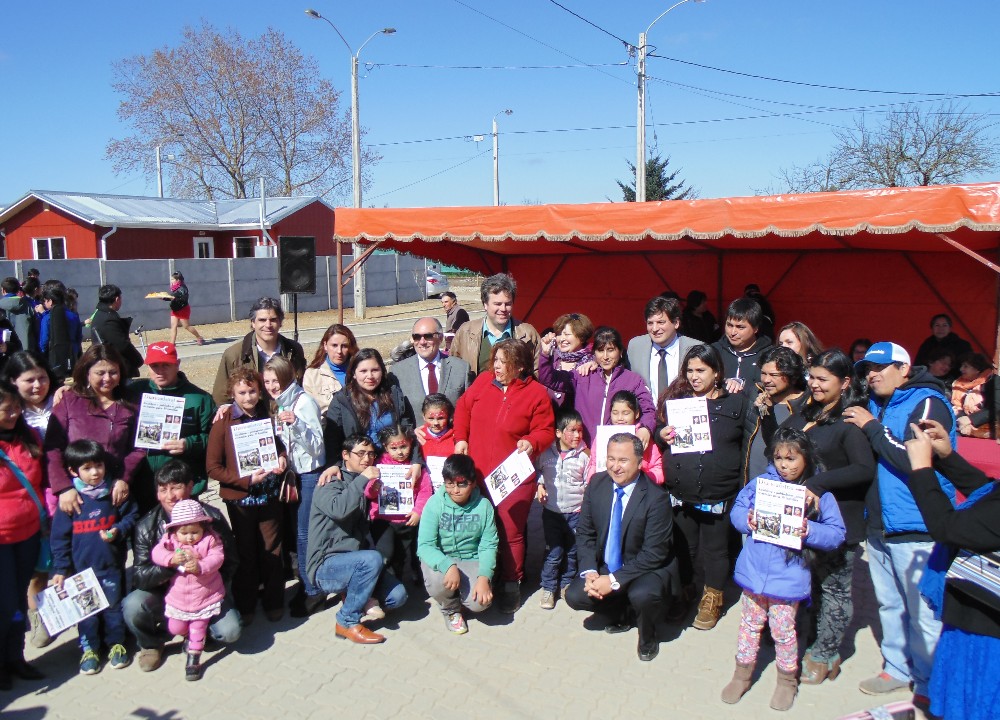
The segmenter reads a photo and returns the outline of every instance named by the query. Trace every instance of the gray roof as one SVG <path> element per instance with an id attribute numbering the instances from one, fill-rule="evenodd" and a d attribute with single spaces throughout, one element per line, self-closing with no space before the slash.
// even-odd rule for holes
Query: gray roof
<path id="1" fill-rule="evenodd" d="M 36 199 L 55 207 L 89 224 L 107 227 L 135 227 L 169 229 L 222 229 L 245 230 L 259 228 L 260 204 L 259 198 L 214 201 L 54 191 L 30 191 L 25 196 L 0 212 L 0 223 L 4 222 Z M 317 196 L 298 197 L 267 197 L 266 202 L 266 227 L 270 227 L 284 218 L 314 202 L 327 203 Z"/>

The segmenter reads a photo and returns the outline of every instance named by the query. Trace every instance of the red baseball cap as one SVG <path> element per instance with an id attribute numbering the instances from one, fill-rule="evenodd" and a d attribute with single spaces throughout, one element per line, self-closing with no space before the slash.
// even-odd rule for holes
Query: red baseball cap
<path id="1" fill-rule="evenodd" d="M 145 365 L 151 365 L 157 363 L 166 363 L 179 365 L 179 361 L 176 348 L 174 344 L 166 341 L 149 344 L 145 359 Z"/>

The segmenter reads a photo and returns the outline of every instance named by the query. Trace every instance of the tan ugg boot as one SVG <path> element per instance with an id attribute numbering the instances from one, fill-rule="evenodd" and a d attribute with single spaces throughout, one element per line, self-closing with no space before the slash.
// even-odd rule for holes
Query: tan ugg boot
<path id="1" fill-rule="evenodd" d="M 775 710 L 784 711 L 789 710 L 792 706 L 797 693 L 798 681 L 796 671 L 789 672 L 782 671 L 779 667 L 778 672 L 776 688 L 770 702 L 770 707 Z"/>
<path id="2" fill-rule="evenodd" d="M 723 601 L 723 591 L 705 586 L 703 595 L 698 606 L 698 612 L 693 624 L 694 628 L 702 630 L 709 630 L 715 627 L 720 617 Z"/>
<path id="3" fill-rule="evenodd" d="M 734 704 L 738 702 L 751 686 L 751 680 L 754 664 L 744 665 L 737 663 L 735 667 L 734 675 L 728 685 L 722 690 L 721 697 L 722 701 L 728 704 Z"/>

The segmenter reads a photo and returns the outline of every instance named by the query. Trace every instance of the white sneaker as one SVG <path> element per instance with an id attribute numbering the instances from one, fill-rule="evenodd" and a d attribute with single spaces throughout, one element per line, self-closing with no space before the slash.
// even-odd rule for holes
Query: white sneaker
<path id="1" fill-rule="evenodd" d="M 375 598 L 370 598 L 366 603 L 363 609 L 363 615 L 361 618 L 360 622 L 370 622 L 383 619 L 385 618 L 385 613 Z"/>

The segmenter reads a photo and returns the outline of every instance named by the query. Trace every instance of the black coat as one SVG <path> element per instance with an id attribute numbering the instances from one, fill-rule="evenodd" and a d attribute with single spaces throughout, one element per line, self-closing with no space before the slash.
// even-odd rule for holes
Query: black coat
<path id="1" fill-rule="evenodd" d="M 123 318 L 106 303 L 98 303 L 97 308 L 91 323 L 91 331 L 94 341 L 103 344 L 112 346 L 120 353 L 125 364 L 122 375 L 130 378 L 139 376 L 139 369 L 144 363 L 143 357 L 133 345 L 129 337 L 129 333 L 132 318 Z"/>
<path id="2" fill-rule="evenodd" d="M 658 427 L 654 436 L 663 453 L 663 461 L 666 487 L 674 497 L 691 504 L 716 503 L 735 498 L 742 486 L 743 466 L 749 434 L 746 420 L 751 401 L 742 392 L 708 400 L 709 425 L 713 448 L 711 452 L 674 454 L 660 436 L 662 425 Z"/>
<path id="3" fill-rule="evenodd" d="M 956 509 L 942 490 L 934 471 L 928 468 L 912 472 L 909 477 L 909 486 L 931 536 L 937 542 L 974 552 L 1000 552 L 1000 485 L 990 479 L 980 470 L 972 466 L 955 451 L 946 458 L 935 460 L 935 469 L 947 478 L 962 493 L 968 495 L 987 483 L 993 482 L 993 490 L 969 507 Z M 942 621 L 970 633 L 1000 638 L 1000 610 L 996 610 L 996 596 L 979 595 L 985 591 L 972 586 L 966 587 L 949 579 L 946 583 Z"/>

